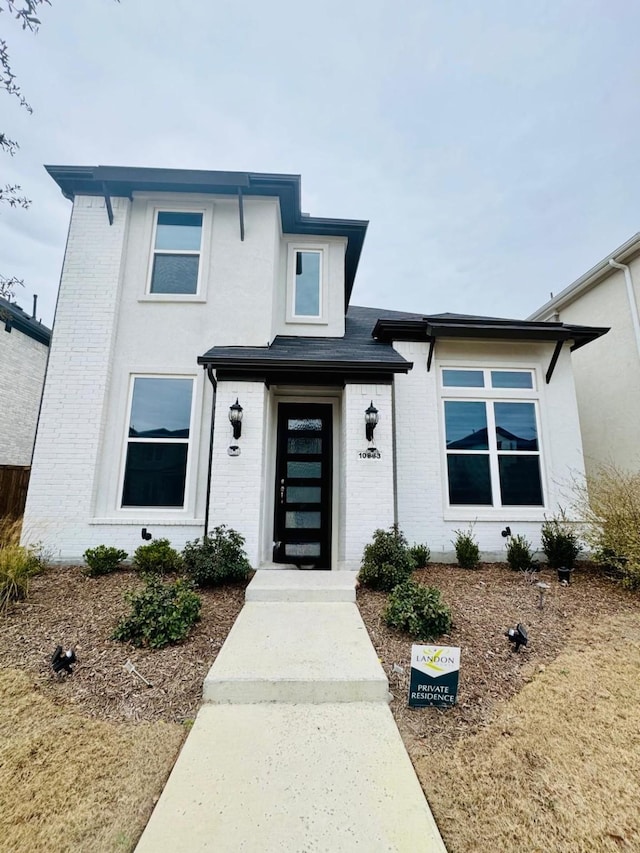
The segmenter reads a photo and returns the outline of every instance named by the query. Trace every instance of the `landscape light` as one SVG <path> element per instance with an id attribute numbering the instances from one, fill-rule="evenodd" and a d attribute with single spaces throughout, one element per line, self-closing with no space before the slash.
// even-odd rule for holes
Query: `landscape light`
<path id="1" fill-rule="evenodd" d="M 509 628 L 506 634 L 510 642 L 515 644 L 514 652 L 519 652 L 520 646 L 526 646 L 528 642 L 528 635 L 527 628 L 519 622 L 515 628 Z"/>
<path id="2" fill-rule="evenodd" d="M 71 649 L 64 652 L 61 645 L 56 647 L 51 659 L 51 665 L 54 672 L 59 673 L 63 670 L 68 674 L 72 674 L 71 664 L 77 662 L 76 656 L 73 650 Z"/>

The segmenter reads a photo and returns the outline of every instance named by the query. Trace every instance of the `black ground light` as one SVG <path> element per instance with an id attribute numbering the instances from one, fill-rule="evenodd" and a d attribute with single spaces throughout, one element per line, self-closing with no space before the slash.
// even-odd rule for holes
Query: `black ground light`
<path id="1" fill-rule="evenodd" d="M 519 652 L 520 646 L 526 646 L 528 642 L 528 632 L 526 627 L 519 622 L 515 628 L 509 628 L 506 634 L 510 642 L 515 644 L 514 652 Z"/>
<path id="2" fill-rule="evenodd" d="M 56 647 L 51 659 L 51 666 L 55 673 L 59 673 L 64 670 L 68 675 L 72 674 L 71 664 L 77 662 L 75 652 L 71 649 L 64 652 L 61 645 Z"/>

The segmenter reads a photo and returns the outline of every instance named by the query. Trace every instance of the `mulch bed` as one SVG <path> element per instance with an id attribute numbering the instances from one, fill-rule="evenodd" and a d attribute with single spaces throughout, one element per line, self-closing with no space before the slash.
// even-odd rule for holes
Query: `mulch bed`
<path id="1" fill-rule="evenodd" d="M 440 642 L 461 647 L 461 672 L 457 706 L 447 710 L 407 708 L 411 639 L 385 626 L 382 617 L 387 595 L 359 588 L 357 603 L 388 677 L 393 697 L 391 707 L 406 744 L 414 758 L 478 730 L 491 720 L 497 706 L 512 696 L 563 649 L 573 629 L 606 614 L 638 609 L 638 600 L 609 579 L 585 566 L 577 568 L 571 586 L 563 588 L 549 569 L 531 577 L 510 571 L 504 564 L 483 564 L 479 570 L 467 571 L 451 565 L 434 564 L 414 574 L 421 583 L 438 586 L 453 612 L 454 628 Z M 128 608 L 122 594 L 141 585 L 140 576 L 128 570 L 97 578 L 87 578 L 78 567 L 54 567 L 34 579 L 28 600 L 18 604 L 0 622 L 0 666 L 25 669 L 39 688 L 56 701 L 71 702 L 90 716 L 111 720 L 182 722 L 194 718 L 200 703 L 203 681 L 244 602 L 244 585 L 200 591 L 203 602 L 201 618 L 184 643 L 158 650 L 139 649 L 110 639 L 113 629 Z M 78 660 L 71 677 L 53 675 L 48 662 L 56 645 L 75 648 Z M 529 628 L 529 645 L 516 655 L 503 633 L 520 620 Z M 538 610 L 538 579 L 551 584 L 544 610 Z M 153 686 L 149 687 L 123 668 L 128 659 Z"/>
<path id="2" fill-rule="evenodd" d="M 499 704 L 509 699 L 540 669 L 554 659 L 567 643 L 573 629 L 585 627 L 600 617 L 629 610 L 638 611 L 638 599 L 620 588 L 615 582 L 586 565 L 577 567 L 570 586 L 558 584 L 556 573 L 548 569 L 532 575 L 510 571 L 506 564 L 483 564 L 478 570 L 470 571 L 448 564 L 434 564 L 413 574 L 416 581 L 440 588 L 444 599 L 452 608 L 454 624 L 450 634 L 438 639 L 440 644 L 461 647 L 461 665 L 457 705 L 450 709 L 411 709 L 407 704 L 410 673 L 411 638 L 387 627 L 382 618 L 388 595 L 362 588 L 358 589 L 358 602 L 361 614 L 386 672 L 393 697 L 391 708 L 405 743 L 414 761 L 431 750 L 450 746 L 454 740 L 472 734 L 491 721 Z M 526 624 L 530 642 L 516 654 L 505 636 L 505 630 L 519 622 Z M 538 609 L 539 590 L 534 585 L 541 580 L 550 584 L 544 609 Z"/>
<path id="3" fill-rule="evenodd" d="M 0 667 L 22 668 L 32 675 L 35 684 L 56 701 L 73 703 L 90 716 L 111 720 L 184 722 L 195 717 L 201 699 L 203 682 L 244 602 L 245 585 L 198 591 L 202 599 L 201 617 L 184 643 L 157 650 L 140 649 L 110 639 L 116 623 L 129 610 L 122 593 L 143 585 L 138 574 L 126 570 L 96 578 L 87 578 L 79 566 L 51 568 L 33 580 L 28 600 L 17 604 L 8 615 L 0 620 Z M 54 675 L 48 664 L 56 645 L 74 648 L 78 659 L 72 677 Z M 134 674 L 128 673 L 123 666 L 129 660 L 153 687 L 148 687 Z"/>

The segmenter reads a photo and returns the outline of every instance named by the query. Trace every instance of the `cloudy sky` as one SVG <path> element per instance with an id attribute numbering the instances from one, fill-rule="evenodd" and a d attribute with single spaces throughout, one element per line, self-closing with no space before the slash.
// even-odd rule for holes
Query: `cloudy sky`
<path id="1" fill-rule="evenodd" d="M 371 220 L 352 303 L 428 313 L 454 311 L 523 318 L 640 229 L 640 114 L 638 110 L 640 5 L 632 0 L 347 0 L 325 0 L 317 5 L 289 0 L 183 3 L 172 0 L 52 0 L 37 35 L 22 32 L 5 11 L 0 17 L 0 36 L 7 40 L 15 73 L 35 112 L 30 116 L 8 95 L 0 93 L 2 131 L 21 143 L 15 158 L 2 155 L 0 183 L 19 183 L 33 202 L 30 211 L 0 209 L 0 271 L 26 279 L 18 298 L 26 308 L 37 291 L 43 321 L 52 322 L 70 208 L 41 164 L 99 164 L 301 173 L 304 209 L 314 215 Z"/>

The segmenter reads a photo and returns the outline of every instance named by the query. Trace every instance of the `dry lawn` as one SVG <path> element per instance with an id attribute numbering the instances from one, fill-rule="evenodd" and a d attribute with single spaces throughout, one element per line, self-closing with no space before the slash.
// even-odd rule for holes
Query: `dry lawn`
<path id="1" fill-rule="evenodd" d="M 135 725 L 91 719 L 66 705 L 57 704 L 34 685 L 34 679 L 23 670 L 0 669 L 0 849 L 14 853 L 63 853 L 69 851 L 88 853 L 106 853 L 131 850 L 148 819 L 174 761 L 186 729 L 175 723 L 154 722 Z"/>
<path id="2" fill-rule="evenodd" d="M 544 610 L 537 609 L 538 590 L 525 577 L 500 565 L 485 565 L 473 573 L 451 566 L 435 565 L 415 574 L 418 581 L 438 586 L 453 610 L 454 626 L 442 642 L 462 647 L 458 705 L 449 710 L 407 708 L 410 638 L 386 627 L 382 618 L 386 596 L 361 589 L 357 595 L 361 612 L 390 681 L 394 698 L 390 706 L 450 853 L 598 853 L 602 851 L 640 851 L 640 610 L 638 597 L 624 592 L 610 580 L 583 567 L 569 588 L 560 586 L 549 570 L 540 577 L 551 584 Z M 519 620 L 529 627 L 530 645 L 514 655 L 503 632 Z M 395 662 L 404 672 L 393 671 Z"/>
<path id="3" fill-rule="evenodd" d="M 450 853 L 462 851 L 556 851 L 561 852 L 640 850 L 640 614 L 617 617 L 609 617 L 570 642 L 568 648 L 503 708 L 488 728 L 477 735 L 459 740 L 452 750 L 440 749 L 418 759 L 416 768 Z"/>

